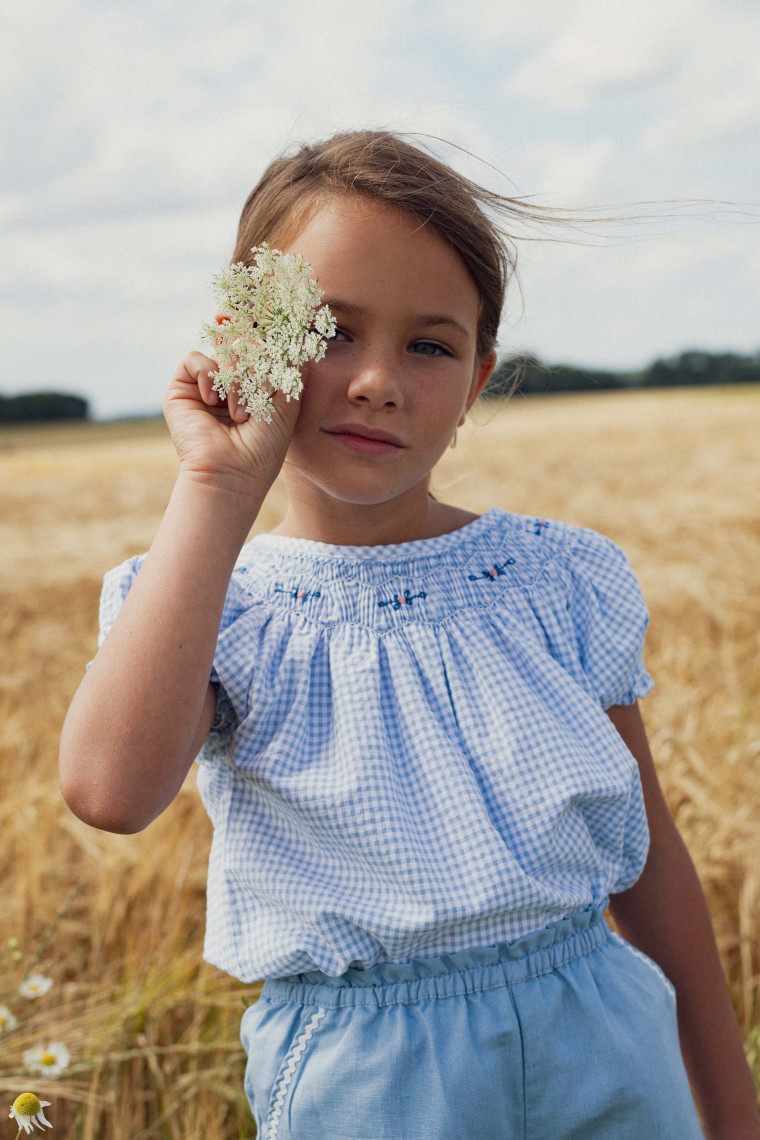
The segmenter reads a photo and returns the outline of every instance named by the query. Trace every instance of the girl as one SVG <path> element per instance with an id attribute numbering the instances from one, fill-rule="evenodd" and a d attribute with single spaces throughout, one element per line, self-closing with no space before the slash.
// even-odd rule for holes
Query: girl
<path id="1" fill-rule="evenodd" d="M 612 541 L 593 530 L 492 508 L 480 516 L 434 500 L 429 475 L 490 376 L 511 259 L 479 202 L 532 216 L 515 202 L 489 193 L 394 134 L 369 131 L 343 134 L 273 162 L 244 205 L 233 262 L 264 241 L 309 261 L 339 326 L 323 360 L 305 366 L 300 401 L 276 393 L 271 424 L 248 418 L 234 394 L 222 402 L 212 390 L 213 358 L 190 351 L 172 377 L 163 408 L 181 465 L 165 516 L 150 549 L 105 575 L 99 647 L 65 719 L 60 752 L 62 792 L 74 813 L 95 827 L 122 833 L 142 830 L 171 803 L 196 759 L 200 791 L 215 828 L 209 870 L 205 959 L 247 983 L 266 979 L 260 999 L 244 1014 L 241 1035 L 249 1058 L 244 1085 L 263 1140 L 504 1140 L 760 1139 L 755 1096 L 700 884 L 660 790 L 637 703 L 654 685 L 641 658 L 648 612 L 627 558 Z M 245 541 L 281 468 L 290 500 L 281 526 Z M 624 938 L 606 925 L 608 907 Z"/>

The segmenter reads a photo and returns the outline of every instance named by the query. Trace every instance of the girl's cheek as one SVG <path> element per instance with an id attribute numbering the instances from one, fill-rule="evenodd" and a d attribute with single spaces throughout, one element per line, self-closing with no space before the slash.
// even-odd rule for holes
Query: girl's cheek
<path id="1" fill-rule="evenodd" d="M 312 361 L 304 365 L 301 371 L 301 376 L 304 386 L 302 395 L 302 399 L 307 395 L 312 393 L 317 387 L 323 388 L 329 372 L 324 366 L 327 362 L 323 360 L 319 362 Z"/>

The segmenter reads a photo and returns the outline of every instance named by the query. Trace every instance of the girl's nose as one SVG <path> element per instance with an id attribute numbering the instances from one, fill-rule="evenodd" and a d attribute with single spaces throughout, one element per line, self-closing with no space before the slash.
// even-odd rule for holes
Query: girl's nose
<path id="1" fill-rule="evenodd" d="M 388 403 L 400 404 L 404 398 L 399 377 L 398 365 L 387 356 L 378 354 L 371 358 L 367 356 L 358 362 L 349 382 L 348 393 L 349 398 L 369 400 L 379 406 Z"/>

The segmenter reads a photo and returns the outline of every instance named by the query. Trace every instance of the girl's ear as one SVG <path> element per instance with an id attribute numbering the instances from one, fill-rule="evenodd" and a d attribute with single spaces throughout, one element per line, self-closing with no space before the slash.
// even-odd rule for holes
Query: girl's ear
<path id="1" fill-rule="evenodd" d="M 228 315 L 220 314 L 216 314 L 215 319 L 217 324 L 221 325 L 221 324 L 231 320 L 231 319 Z"/>
<path id="2" fill-rule="evenodd" d="M 471 405 L 478 397 L 485 386 L 492 373 L 498 359 L 498 355 L 496 349 L 492 349 L 489 353 L 476 368 L 468 402 L 468 410 Z"/>

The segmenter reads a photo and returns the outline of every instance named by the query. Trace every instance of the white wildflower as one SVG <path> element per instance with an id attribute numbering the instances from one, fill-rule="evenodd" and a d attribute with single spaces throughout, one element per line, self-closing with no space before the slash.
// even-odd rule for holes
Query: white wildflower
<path id="1" fill-rule="evenodd" d="M 17 1026 L 18 1022 L 16 1018 L 10 1010 L 5 1005 L 0 1005 L 0 1033 L 13 1030 Z"/>
<path id="2" fill-rule="evenodd" d="M 34 1093 L 22 1093 L 14 1101 L 10 1111 L 10 1118 L 15 1118 L 16 1122 L 27 1134 L 32 1132 L 35 1125 L 41 1128 L 45 1126 L 50 1128 L 54 1127 L 45 1117 L 43 1108 L 49 1106 L 51 1102 L 41 1101 Z"/>
<path id="3" fill-rule="evenodd" d="M 323 294 L 311 276 L 311 266 L 296 254 L 286 255 L 265 243 L 251 249 L 255 263 L 252 267 L 239 261 L 212 277 L 212 284 L 226 318 L 221 324 L 203 324 L 203 335 L 214 344 L 220 368 L 211 374 L 214 390 L 226 397 L 235 385 L 242 405 L 257 421 L 271 422 L 273 407 L 271 396 L 274 390 L 284 391 L 287 400 L 300 397 L 303 385 L 299 370 L 309 359 L 322 360 L 326 350 L 326 340 L 334 335 L 336 325 L 328 306 L 318 307 Z"/>
<path id="4" fill-rule="evenodd" d="M 19 993 L 23 996 L 30 998 L 35 998 L 47 992 L 53 984 L 52 979 L 40 974 L 35 974 L 24 980 L 19 986 Z"/>
<path id="5" fill-rule="evenodd" d="M 40 1075 L 51 1077 L 56 1077 L 68 1067 L 70 1062 L 70 1052 L 63 1043 L 52 1043 L 45 1046 L 36 1046 L 23 1052 L 23 1060 L 27 1069 Z"/>

